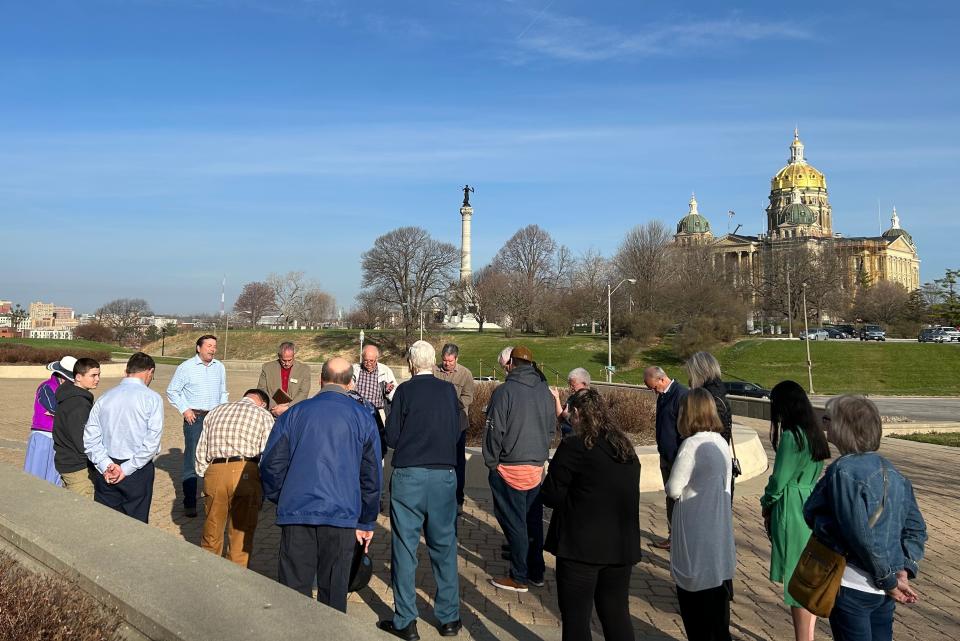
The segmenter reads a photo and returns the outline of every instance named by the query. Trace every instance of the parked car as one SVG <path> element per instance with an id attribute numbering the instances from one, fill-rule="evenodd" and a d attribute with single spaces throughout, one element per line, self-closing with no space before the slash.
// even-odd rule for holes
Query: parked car
<path id="1" fill-rule="evenodd" d="M 934 327 L 932 328 L 925 328 L 921 330 L 918 336 L 918 342 L 922 343 L 929 342 L 933 342 L 942 343 L 951 340 L 946 337 L 946 333 L 940 328 Z"/>
<path id="2" fill-rule="evenodd" d="M 861 341 L 867 341 L 872 340 L 885 342 L 885 331 L 878 325 L 864 325 L 860 330 L 859 337 Z"/>
<path id="3" fill-rule="evenodd" d="M 854 326 L 850 324 L 838 324 L 834 326 L 834 328 L 844 333 L 849 338 L 853 338 L 858 336 L 858 332 Z"/>
<path id="4" fill-rule="evenodd" d="M 728 381 L 723 383 L 726 390 L 727 394 L 757 398 L 769 398 L 770 390 L 761 387 L 753 383 L 742 381 Z"/>
<path id="5" fill-rule="evenodd" d="M 822 331 L 826 331 L 830 339 L 845 339 L 851 337 L 835 327 L 825 327 Z"/>
<path id="6" fill-rule="evenodd" d="M 800 331 L 799 338 L 802 340 L 806 340 L 809 334 L 809 340 L 826 340 L 830 337 L 826 330 L 819 328 L 809 329 L 809 332 Z"/>

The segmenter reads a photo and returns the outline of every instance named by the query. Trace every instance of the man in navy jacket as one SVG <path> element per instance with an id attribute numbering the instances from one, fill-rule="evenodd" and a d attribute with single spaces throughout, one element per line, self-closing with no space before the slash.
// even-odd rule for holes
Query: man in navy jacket
<path id="1" fill-rule="evenodd" d="M 290 407 L 276 422 L 261 458 L 260 471 L 264 497 L 277 504 L 276 524 L 282 527 L 278 577 L 281 583 L 309 597 L 316 580 L 318 601 L 345 612 L 351 565 L 356 541 L 369 547 L 378 513 L 382 479 L 380 442 L 376 422 L 363 405 L 346 394 L 352 386 L 351 364 L 343 358 L 333 358 L 324 363 L 321 374 L 321 390 L 316 396 Z"/>
<path id="2" fill-rule="evenodd" d="M 677 427 L 680 405 L 688 390 L 686 386 L 668 377 L 662 368 L 655 366 L 647 367 L 644 373 L 645 386 L 657 393 L 655 427 L 656 440 L 660 461 L 660 468 L 664 486 L 667 483 L 680 446 L 681 439 Z M 667 495 L 666 500 L 666 508 L 669 534 L 671 528 L 672 516 L 675 501 Z M 664 541 L 653 543 L 655 548 L 670 550 L 670 535 Z"/>

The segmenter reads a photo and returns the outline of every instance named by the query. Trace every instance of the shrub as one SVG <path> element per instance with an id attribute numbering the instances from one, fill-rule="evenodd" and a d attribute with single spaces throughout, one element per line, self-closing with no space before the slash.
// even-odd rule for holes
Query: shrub
<path id="1" fill-rule="evenodd" d="M 74 335 L 75 338 L 99 342 L 108 343 L 114 341 L 114 333 L 112 329 L 106 326 L 96 322 L 80 325 L 74 329 Z"/>
<path id="2" fill-rule="evenodd" d="M 615 424 L 628 433 L 636 445 L 648 445 L 655 442 L 655 401 L 652 395 L 639 390 L 598 387 L 609 403 L 611 419 Z M 484 411 L 489 403 L 491 393 L 498 383 L 494 382 L 485 382 L 476 384 L 474 400 L 470 407 L 469 414 L 470 424 L 467 436 L 467 445 L 474 447 L 481 447 L 485 426 L 485 415 Z M 563 388 L 559 394 L 563 404 L 570 392 Z"/>
<path id="3" fill-rule="evenodd" d="M 120 619 L 116 612 L 108 610 L 77 586 L 62 579 L 35 574 L 28 571 L 7 554 L 0 552 L 0 638 L 21 641 L 108 641 L 115 638 L 115 634 L 120 624 Z"/>
<path id="4" fill-rule="evenodd" d="M 109 352 L 70 348 L 70 343 L 65 341 L 64 348 L 42 348 L 16 343 L 8 344 L 0 342 L 0 363 L 15 364 L 47 364 L 59 360 L 66 355 L 71 355 L 77 358 L 87 357 L 95 359 L 102 363 L 110 360 Z"/>
<path id="5" fill-rule="evenodd" d="M 614 364 L 621 367 L 627 366 L 639 352 L 641 345 L 638 341 L 632 338 L 623 338 L 614 343 L 611 352 L 611 357 Z"/>

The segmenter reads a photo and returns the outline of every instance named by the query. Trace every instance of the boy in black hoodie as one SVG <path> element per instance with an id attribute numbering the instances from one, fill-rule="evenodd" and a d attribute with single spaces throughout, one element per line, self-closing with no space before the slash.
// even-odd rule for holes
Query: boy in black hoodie
<path id="1" fill-rule="evenodd" d="M 98 386 L 100 378 L 100 363 L 92 358 L 79 358 L 74 368 L 75 382 L 66 381 L 58 389 L 56 395 L 58 405 L 54 420 L 53 435 L 55 454 L 54 460 L 55 466 L 62 479 L 64 488 L 93 500 L 94 496 L 94 487 L 91 474 L 92 466 L 85 455 L 83 439 L 85 426 L 94 402 L 94 397 L 90 390 L 94 389 Z"/>

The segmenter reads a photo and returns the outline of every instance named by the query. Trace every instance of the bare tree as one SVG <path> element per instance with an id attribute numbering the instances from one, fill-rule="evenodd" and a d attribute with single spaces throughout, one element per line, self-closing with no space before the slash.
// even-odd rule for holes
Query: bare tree
<path id="1" fill-rule="evenodd" d="M 657 311 L 663 291 L 668 287 L 667 278 L 671 237 L 669 229 L 660 221 L 654 220 L 635 227 L 628 232 L 612 261 L 618 278 L 637 278 L 637 283 L 629 287 L 628 291 L 639 311 Z"/>
<path id="2" fill-rule="evenodd" d="M 304 271 L 290 271 L 285 274 L 271 273 L 267 278 L 266 283 L 273 290 L 276 310 L 288 320 L 300 320 L 303 316 L 304 296 L 310 287 L 305 278 Z"/>
<path id="3" fill-rule="evenodd" d="M 613 267 L 610 261 L 605 258 L 595 250 L 589 250 L 584 252 L 576 263 L 576 267 L 573 276 L 573 289 L 579 305 L 577 316 L 584 321 L 589 321 L 591 325 L 591 333 L 595 333 L 598 322 L 605 318 L 606 307 L 607 285 L 613 279 Z"/>
<path id="4" fill-rule="evenodd" d="M 499 272 L 490 264 L 472 273 L 471 279 L 469 283 L 460 282 L 454 288 L 454 293 L 456 297 L 458 306 L 475 319 L 479 327 L 479 332 L 483 332 L 484 325 L 496 318 L 499 312 L 499 301 L 498 292 L 506 286 L 507 278 L 503 273 Z"/>
<path id="5" fill-rule="evenodd" d="M 529 331 L 533 329 L 533 320 L 538 317 L 543 296 L 559 286 L 571 271 L 573 262 L 568 248 L 558 245 L 548 233 L 537 225 L 529 225 L 516 232 L 499 250 L 492 263 L 496 270 L 508 276 L 514 289 L 506 297 L 510 302 L 510 319 L 513 327 Z"/>
<path id="6" fill-rule="evenodd" d="M 326 321 L 330 320 L 334 314 L 335 306 L 335 301 L 334 297 L 326 292 L 319 289 L 311 289 L 304 294 L 303 301 L 303 314 L 302 319 L 307 326 L 317 326 Z"/>
<path id="7" fill-rule="evenodd" d="M 442 298 L 453 278 L 454 269 L 459 260 L 459 252 L 454 245 L 433 239 L 425 229 L 410 226 L 398 228 L 377 238 L 372 248 L 362 254 L 362 285 L 385 305 L 399 309 L 403 320 L 405 339 L 408 343 L 415 323 L 419 324 L 419 315 L 431 313 L 430 305 Z"/>
<path id="8" fill-rule="evenodd" d="M 889 281 L 881 281 L 871 286 L 861 289 L 858 293 L 854 305 L 854 310 L 857 316 L 865 321 L 877 323 L 887 326 L 906 315 L 910 294 L 901 284 Z"/>
<path id="9" fill-rule="evenodd" d="M 375 329 L 383 326 L 389 315 L 385 305 L 382 300 L 385 296 L 369 291 L 362 291 L 356 297 L 354 306 L 348 314 L 348 319 L 352 326 L 367 329 Z"/>
<path id="10" fill-rule="evenodd" d="M 263 316 L 276 310 L 276 296 L 274 288 L 265 282 L 251 282 L 245 284 L 233 307 L 234 311 L 241 312 L 247 312 L 251 327 L 256 326 Z"/>
<path id="11" fill-rule="evenodd" d="M 120 345 L 126 342 L 138 342 L 142 336 L 143 327 L 140 322 L 142 317 L 153 315 L 149 305 L 144 299 L 136 298 L 119 298 L 111 301 L 102 306 L 95 312 L 99 323 L 113 330 L 115 338 Z"/>

